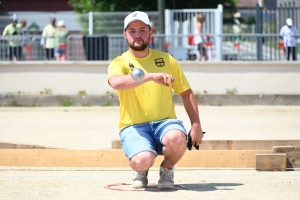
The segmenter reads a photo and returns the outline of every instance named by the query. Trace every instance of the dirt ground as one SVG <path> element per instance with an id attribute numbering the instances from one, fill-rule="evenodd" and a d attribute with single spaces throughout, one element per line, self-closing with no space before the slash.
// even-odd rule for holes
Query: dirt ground
<path id="1" fill-rule="evenodd" d="M 158 169 L 151 168 L 149 174 L 149 187 L 145 190 L 133 191 L 130 186 L 132 175 L 130 168 L 56 168 L 0 167 L 0 200 L 23 199 L 38 200 L 43 199 L 60 200 L 79 199 L 99 199 L 103 200 L 118 199 L 193 199 L 217 199 L 264 200 L 268 199 L 279 200 L 285 199 L 294 200 L 300 199 L 300 171 L 268 172 L 259 172 L 252 169 L 223 169 L 183 168 L 175 169 L 175 182 L 178 190 L 164 191 L 158 191 L 155 186 L 158 180 Z M 100 149 L 111 148 L 111 141 L 118 138 L 118 107 L 56 107 L 16 108 L 0 107 L 0 142 L 28 144 L 58 148 L 75 149 Z M 208 106 L 199 106 L 201 121 L 203 130 L 207 132 L 204 139 L 210 140 L 235 139 L 243 140 L 300 139 L 300 106 L 222 106 L 218 107 Z M 183 106 L 176 106 L 177 118 L 182 119 L 187 129 L 189 128 L 189 121 Z"/>
<path id="2" fill-rule="evenodd" d="M 118 139 L 118 130 L 119 107 L 42 107 L 28 108 L 0 107 L 0 142 L 17 143 L 44 146 L 56 148 L 77 149 L 100 149 L 111 148 L 111 141 Z M 209 140 L 245 140 L 300 139 L 300 106 L 199 106 L 199 107 L 200 116 L 203 130 L 207 132 L 204 139 Z M 185 111 L 183 106 L 176 106 L 177 117 L 182 120 L 186 128 L 190 128 L 189 119 Z"/>
<path id="3" fill-rule="evenodd" d="M 172 200 L 176 199 L 180 200 L 185 199 L 214 199 L 263 200 L 269 199 L 276 200 L 288 199 L 291 200 L 300 200 L 300 171 L 272 172 L 258 172 L 254 170 L 218 169 L 176 169 L 174 178 L 177 190 L 167 190 L 161 191 L 157 190 L 156 186 L 158 178 L 158 169 L 151 169 L 148 176 L 149 180 L 149 187 L 145 190 L 133 191 L 129 185 L 121 185 L 131 183 L 132 171 L 125 169 L 87 169 L 83 168 L 75 169 L 61 169 L 45 168 L 41 169 L 15 168 L 6 168 L 0 167 L 0 200 L 17 200 L 21 199 L 36 200 L 44 199 L 59 200 L 67 200 L 72 199 L 76 200 L 97 199 L 101 200 L 122 199 L 138 200 L 145 199 L 151 200 L 164 199 Z M 104 187 L 109 186 L 110 190 Z"/>

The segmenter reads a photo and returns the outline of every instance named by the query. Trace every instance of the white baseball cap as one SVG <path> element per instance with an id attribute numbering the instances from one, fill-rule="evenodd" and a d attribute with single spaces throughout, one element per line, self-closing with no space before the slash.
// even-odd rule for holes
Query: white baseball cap
<path id="1" fill-rule="evenodd" d="M 291 18 L 287 18 L 286 20 L 286 24 L 289 26 L 292 26 L 293 24 L 293 22 Z"/>
<path id="2" fill-rule="evenodd" d="M 64 20 L 60 20 L 57 22 L 57 26 L 64 26 L 65 24 Z"/>
<path id="3" fill-rule="evenodd" d="M 147 25 L 151 26 L 150 25 L 150 21 L 148 15 L 145 13 L 140 11 L 136 11 L 132 13 L 131 13 L 125 18 L 124 23 L 124 30 L 126 29 L 131 22 L 137 21 L 141 21 Z"/>

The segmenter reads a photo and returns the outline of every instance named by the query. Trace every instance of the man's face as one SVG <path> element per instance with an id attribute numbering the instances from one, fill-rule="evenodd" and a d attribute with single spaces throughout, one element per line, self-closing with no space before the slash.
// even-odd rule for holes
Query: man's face
<path id="1" fill-rule="evenodd" d="M 53 25 L 51 26 L 55 26 L 56 22 L 56 21 L 57 20 L 53 19 L 49 22 Z"/>
<path id="2" fill-rule="evenodd" d="M 147 25 L 140 21 L 135 21 L 131 23 L 130 23 L 127 28 L 123 33 L 124 36 L 130 48 L 136 51 L 141 51 L 145 50 L 148 46 L 149 45 L 150 37 L 151 36 L 149 28 Z"/>

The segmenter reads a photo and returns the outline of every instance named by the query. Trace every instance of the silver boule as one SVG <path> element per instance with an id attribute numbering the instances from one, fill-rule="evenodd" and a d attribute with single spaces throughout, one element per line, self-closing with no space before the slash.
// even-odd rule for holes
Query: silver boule
<path id="1" fill-rule="evenodd" d="M 144 71 L 143 70 L 139 68 L 135 68 L 135 70 L 134 68 L 131 74 L 132 79 L 137 82 L 138 82 L 142 81 L 145 75 Z"/>

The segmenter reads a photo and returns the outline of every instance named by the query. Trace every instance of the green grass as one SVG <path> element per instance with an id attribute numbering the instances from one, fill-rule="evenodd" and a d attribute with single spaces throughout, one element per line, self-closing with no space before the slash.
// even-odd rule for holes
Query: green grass
<path id="1" fill-rule="evenodd" d="M 46 88 L 42 91 L 40 91 L 40 94 L 43 94 L 41 95 L 46 94 L 53 94 L 53 93 L 52 89 L 48 88 Z"/>
<path id="2" fill-rule="evenodd" d="M 85 90 L 81 90 L 77 93 L 80 95 L 87 95 L 87 94 Z"/>
<path id="3" fill-rule="evenodd" d="M 31 105 L 20 104 L 20 103 L 16 101 L 12 101 L 10 102 L 6 105 L 3 106 L 10 107 L 36 107 L 38 106 L 34 103 L 30 104 Z"/>
<path id="4" fill-rule="evenodd" d="M 69 100 L 65 100 L 64 102 L 63 100 L 62 106 L 69 107 L 70 106 L 74 106 L 74 105 L 73 101 Z"/>
<path id="5" fill-rule="evenodd" d="M 101 105 L 104 106 L 114 106 L 113 102 L 109 101 L 106 103 Z"/>
<path id="6" fill-rule="evenodd" d="M 10 102 L 6 105 L 9 107 L 20 107 L 24 106 L 16 101 L 11 101 L 13 102 Z"/>
<path id="7" fill-rule="evenodd" d="M 226 88 L 226 94 L 231 94 L 232 95 L 238 93 L 237 88 L 230 89 Z"/>

